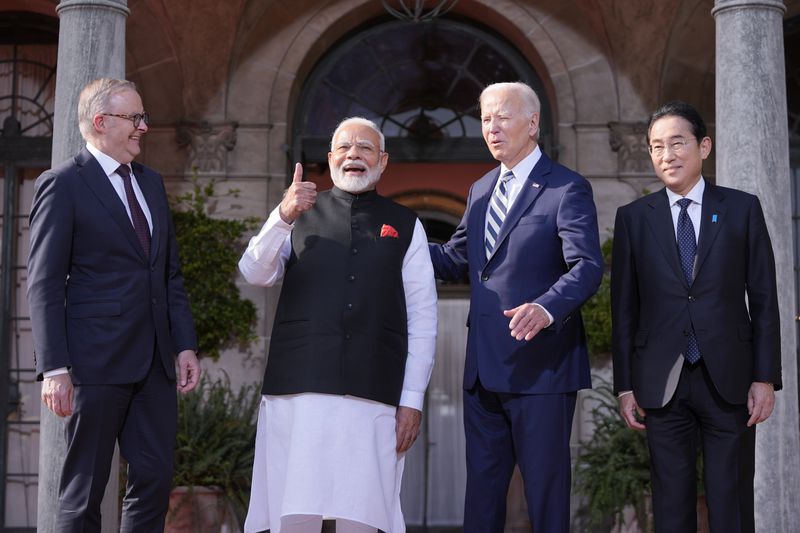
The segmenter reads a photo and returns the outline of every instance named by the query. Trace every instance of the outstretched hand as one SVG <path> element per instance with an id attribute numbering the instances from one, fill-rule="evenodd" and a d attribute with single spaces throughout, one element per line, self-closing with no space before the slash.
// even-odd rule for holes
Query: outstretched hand
<path id="1" fill-rule="evenodd" d="M 510 333 L 512 337 L 519 341 L 524 340 L 529 341 L 543 329 L 550 325 L 550 320 L 544 309 L 539 305 L 530 303 L 526 303 L 512 309 L 503 311 L 504 316 L 511 318 L 509 325 Z"/>
<path id="2" fill-rule="evenodd" d="M 302 181 L 303 171 L 301 163 L 296 163 L 295 170 L 292 182 L 290 186 L 285 192 L 279 207 L 279 212 L 282 220 L 288 224 L 292 223 L 304 212 L 312 208 L 316 200 L 316 184 L 312 182 Z"/>

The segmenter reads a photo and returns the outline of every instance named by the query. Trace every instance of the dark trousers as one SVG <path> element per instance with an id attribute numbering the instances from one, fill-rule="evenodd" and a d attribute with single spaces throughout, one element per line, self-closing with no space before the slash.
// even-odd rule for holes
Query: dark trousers
<path id="1" fill-rule="evenodd" d="M 464 391 L 464 414 L 466 441 L 467 481 L 465 501 L 464 533 L 503 533 L 506 514 L 506 499 L 514 466 L 518 463 L 524 482 L 524 489 L 531 524 L 535 533 L 565 533 L 569 531 L 569 509 L 571 477 L 569 440 L 576 401 L 576 392 L 567 393 L 532 395 L 488 392 L 479 381 L 473 389 Z"/>
<path id="2" fill-rule="evenodd" d="M 683 533 L 696 531 L 696 457 L 699 432 L 702 444 L 706 499 L 709 511 L 709 525 L 712 533 L 754 533 L 754 498 L 753 491 L 755 436 L 755 427 L 747 428 L 746 423 L 749 417 L 746 405 L 735 405 L 725 402 L 717 392 L 702 361 L 692 366 L 685 364 L 674 396 L 664 408 L 647 410 L 646 423 L 651 459 L 652 497 L 656 533 Z"/>
<path id="3" fill-rule="evenodd" d="M 73 414 L 68 420 L 66 429 L 67 451 L 60 482 L 59 493 L 57 531 L 62 532 L 100 532 L 101 526 L 100 506 L 109 476 L 115 443 L 119 441 L 120 453 L 128 463 L 128 481 L 123 504 L 120 531 L 140 533 L 163 533 L 172 479 L 174 445 L 176 433 L 177 404 L 175 382 L 168 379 L 158 359 L 154 357 L 154 363 L 145 379 L 139 383 L 116 385 L 78 385 L 74 387 Z"/>

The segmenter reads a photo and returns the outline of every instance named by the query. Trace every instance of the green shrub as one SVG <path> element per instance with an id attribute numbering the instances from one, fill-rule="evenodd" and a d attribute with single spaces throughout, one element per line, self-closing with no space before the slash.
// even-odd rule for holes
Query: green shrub
<path id="1" fill-rule="evenodd" d="M 176 197 L 175 202 L 179 209 L 172 214 L 181 257 L 182 270 L 197 332 L 199 354 L 217 360 L 222 349 L 232 346 L 238 346 L 244 349 L 255 340 L 254 329 L 257 319 L 256 306 L 249 300 L 243 299 L 235 282 L 238 271 L 238 261 L 245 247 L 241 237 L 252 227 L 252 221 L 245 220 L 212 218 L 207 212 L 208 199 L 214 196 L 214 181 L 201 188 L 195 178 L 192 192 Z M 234 190 L 227 194 L 235 194 Z"/>

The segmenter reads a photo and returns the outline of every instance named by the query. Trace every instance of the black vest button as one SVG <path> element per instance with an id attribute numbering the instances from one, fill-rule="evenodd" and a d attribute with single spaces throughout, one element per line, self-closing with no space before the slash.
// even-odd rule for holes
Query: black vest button
<path id="1" fill-rule="evenodd" d="M 348 310 L 352 310 L 353 309 L 353 305 L 352 303 L 348 303 L 346 306 Z"/>
<path id="2" fill-rule="evenodd" d="M 357 248 L 353 248 L 351 251 L 352 254 L 355 255 L 358 253 L 358 249 Z"/>
<path id="3" fill-rule="evenodd" d="M 352 275 L 352 274 L 348 276 L 348 281 L 352 281 L 351 282 L 355 280 L 355 275 Z"/>

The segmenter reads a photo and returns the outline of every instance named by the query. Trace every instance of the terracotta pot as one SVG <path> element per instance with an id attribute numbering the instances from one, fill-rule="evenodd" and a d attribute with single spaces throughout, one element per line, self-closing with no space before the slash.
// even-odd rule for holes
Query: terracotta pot
<path id="1" fill-rule="evenodd" d="M 180 486 L 173 489 L 170 494 L 169 509 L 166 520 L 165 533 L 218 533 L 225 517 L 225 505 L 223 491 L 217 487 L 192 487 Z"/>

